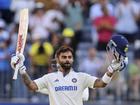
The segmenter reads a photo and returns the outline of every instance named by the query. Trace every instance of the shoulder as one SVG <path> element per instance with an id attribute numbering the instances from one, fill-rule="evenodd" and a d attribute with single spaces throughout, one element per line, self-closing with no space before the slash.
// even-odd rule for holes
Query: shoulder
<path id="1" fill-rule="evenodd" d="M 84 84 L 89 83 L 93 83 L 93 81 L 94 81 L 98 78 L 96 76 L 92 76 L 86 73 L 79 72 L 78 75 L 79 79 L 82 81 L 83 81 Z"/>
<path id="2" fill-rule="evenodd" d="M 57 74 L 57 72 L 54 72 L 46 74 L 42 77 L 45 78 L 52 78 L 56 76 Z"/>
<path id="3" fill-rule="evenodd" d="M 77 72 L 77 75 L 83 78 L 85 78 L 90 76 L 92 75 L 82 72 Z"/>

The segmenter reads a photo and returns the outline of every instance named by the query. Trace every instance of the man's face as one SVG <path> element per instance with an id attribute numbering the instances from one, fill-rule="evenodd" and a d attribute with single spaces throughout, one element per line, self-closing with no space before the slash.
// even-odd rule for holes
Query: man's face
<path id="1" fill-rule="evenodd" d="M 70 51 L 66 51 L 68 52 L 60 53 L 60 55 L 58 57 L 58 62 L 63 69 L 66 70 L 70 70 L 71 66 L 72 68 L 73 60 L 73 56 L 71 52 Z"/>

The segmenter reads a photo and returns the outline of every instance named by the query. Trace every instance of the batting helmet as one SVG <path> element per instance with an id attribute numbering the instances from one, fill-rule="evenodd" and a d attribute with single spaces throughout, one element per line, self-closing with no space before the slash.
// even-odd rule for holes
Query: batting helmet
<path id="1" fill-rule="evenodd" d="M 111 39 L 107 45 L 107 49 L 112 51 L 113 53 L 117 52 L 120 56 L 126 57 L 126 53 L 128 50 L 128 45 L 129 45 L 128 41 L 124 36 L 118 35 L 113 35 Z"/>

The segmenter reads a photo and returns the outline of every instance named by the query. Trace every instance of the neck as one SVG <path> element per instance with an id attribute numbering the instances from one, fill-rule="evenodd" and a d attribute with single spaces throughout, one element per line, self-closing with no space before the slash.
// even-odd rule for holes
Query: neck
<path id="1" fill-rule="evenodd" d="M 66 76 L 70 71 L 70 69 L 66 69 L 68 70 L 62 68 L 61 66 L 59 70 L 63 73 L 63 76 Z"/>

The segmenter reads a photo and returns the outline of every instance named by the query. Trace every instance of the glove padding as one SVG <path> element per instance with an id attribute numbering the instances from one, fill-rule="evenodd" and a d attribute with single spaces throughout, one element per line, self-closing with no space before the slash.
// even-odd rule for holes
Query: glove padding
<path id="1" fill-rule="evenodd" d="M 24 64 L 25 59 L 24 55 L 20 53 L 21 54 L 17 54 L 11 58 L 11 65 L 12 69 L 16 70 L 14 69 L 16 69 L 16 65 L 18 65 L 19 68 L 23 66 Z"/>
<path id="2" fill-rule="evenodd" d="M 112 59 L 112 63 L 109 65 L 108 70 L 112 73 L 116 71 L 121 71 L 127 66 L 128 62 L 128 58 L 127 56 L 124 60 L 117 62 L 119 61 L 113 60 Z"/>

